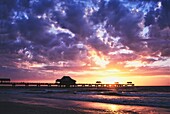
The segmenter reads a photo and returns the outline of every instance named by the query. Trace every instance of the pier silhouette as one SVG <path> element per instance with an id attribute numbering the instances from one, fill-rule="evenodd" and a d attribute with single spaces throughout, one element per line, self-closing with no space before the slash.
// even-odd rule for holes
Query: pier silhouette
<path id="1" fill-rule="evenodd" d="M 10 79 L 5 78 L 1 79 L 0 80 L 0 87 L 49 87 L 64 88 L 105 88 L 120 87 L 126 87 L 133 86 L 135 85 L 131 82 L 127 82 L 126 84 L 120 84 L 117 82 L 113 83 L 115 84 L 110 84 L 94 83 L 76 83 L 76 80 L 73 79 L 68 76 L 64 76 L 60 79 L 57 79 L 55 83 L 42 83 L 26 82 L 11 82 Z"/>

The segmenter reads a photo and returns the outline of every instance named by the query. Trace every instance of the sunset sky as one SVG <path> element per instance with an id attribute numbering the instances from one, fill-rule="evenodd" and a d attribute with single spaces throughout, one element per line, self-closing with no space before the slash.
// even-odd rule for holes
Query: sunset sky
<path id="1" fill-rule="evenodd" d="M 53 82 L 64 75 L 68 75 L 77 80 L 77 83 L 94 83 L 97 81 L 101 81 L 104 83 L 113 83 L 117 81 L 124 83 L 131 81 L 137 85 L 170 85 L 170 0 L 0 0 L 0 78 L 8 77 L 13 81 L 46 82 Z"/>

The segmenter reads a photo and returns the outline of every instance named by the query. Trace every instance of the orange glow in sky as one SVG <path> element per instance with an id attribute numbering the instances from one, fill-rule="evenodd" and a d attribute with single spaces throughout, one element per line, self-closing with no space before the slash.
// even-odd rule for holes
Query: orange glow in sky
<path id="1" fill-rule="evenodd" d="M 106 57 L 103 53 L 102 55 L 102 52 L 98 51 L 98 52 L 93 49 L 94 48 L 88 47 L 89 51 L 88 52 L 90 56 L 92 61 L 96 63 L 95 64 L 99 66 L 104 68 L 104 66 L 105 68 L 108 63 L 109 65 L 109 61 L 107 57 L 107 55 Z"/>

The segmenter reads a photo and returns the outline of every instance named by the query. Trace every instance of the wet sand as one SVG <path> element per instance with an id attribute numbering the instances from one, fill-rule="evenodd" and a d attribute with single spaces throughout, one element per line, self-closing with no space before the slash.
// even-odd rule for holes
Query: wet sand
<path id="1" fill-rule="evenodd" d="M 60 109 L 43 106 L 39 105 L 32 105 L 19 103 L 11 102 L 0 102 L 0 114 L 86 114 L 85 112 L 81 112 L 76 110 L 70 110 Z"/>

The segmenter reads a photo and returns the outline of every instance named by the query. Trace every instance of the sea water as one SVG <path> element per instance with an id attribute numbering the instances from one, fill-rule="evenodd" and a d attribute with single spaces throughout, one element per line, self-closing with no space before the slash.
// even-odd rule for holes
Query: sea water
<path id="1" fill-rule="evenodd" d="M 170 112 L 170 87 L 125 87 L 123 88 L 26 88 L 22 89 L 20 88 L 0 89 L 0 101 L 6 101 L 23 103 L 27 104 L 42 105 L 55 108 L 82 110 L 86 112 L 93 113 L 125 113 L 132 114 L 136 113 L 165 114 L 169 114 Z"/>

